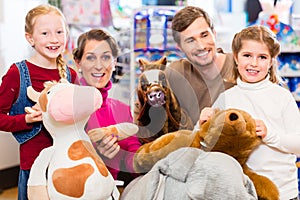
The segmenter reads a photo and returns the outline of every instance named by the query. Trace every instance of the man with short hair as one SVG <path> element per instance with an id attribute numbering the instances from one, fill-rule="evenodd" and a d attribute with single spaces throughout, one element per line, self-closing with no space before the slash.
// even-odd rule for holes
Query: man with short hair
<path id="1" fill-rule="evenodd" d="M 220 93 L 233 86 L 234 82 L 230 82 L 234 65 L 233 57 L 231 53 L 224 53 L 221 48 L 216 48 L 216 33 L 211 19 L 207 12 L 198 7 L 191 6 L 187 6 L 178 11 L 175 15 L 172 21 L 172 31 L 173 37 L 179 48 L 185 55 L 186 57 L 170 63 L 170 64 L 167 68 L 167 74 L 171 87 L 179 101 L 181 107 L 185 109 L 195 124 L 199 120 L 200 111 L 205 107 L 211 106 Z"/>

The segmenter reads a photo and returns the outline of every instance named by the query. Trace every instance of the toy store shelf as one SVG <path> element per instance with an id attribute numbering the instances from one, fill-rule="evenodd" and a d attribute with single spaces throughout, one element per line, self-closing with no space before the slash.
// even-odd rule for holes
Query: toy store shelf
<path id="1" fill-rule="evenodd" d="M 280 74 L 287 82 L 288 87 L 295 99 L 300 110 L 300 51 L 299 47 L 295 49 L 293 45 L 288 48 L 283 48 L 281 53 L 278 58 L 279 66 L 278 70 Z"/>
<path id="2" fill-rule="evenodd" d="M 130 57 L 130 93 L 133 94 L 135 90 L 137 83 L 137 78 L 140 73 L 139 67 L 138 60 L 142 58 L 150 61 L 157 60 L 163 56 L 167 57 L 168 62 L 181 57 L 179 51 L 176 47 L 176 43 L 173 39 L 172 35 L 171 24 L 173 17 L 178 9 L 182 8 L 178 6 L 144 6 L 133 11 L 132 22 L 131 45 L 130 49 L 133 50 Z M 134 109 L 134 102 L 132 98 L 130 105 Z"/>
<path id="3" fill-rule="evenodd" d="M 153 48 L 150 47 L 146 48 L 136 48 L 135 47 L 134 52 L 165 52 L 167 48 L 168 51 L 172 51 L 176 52 L 179 51 L 178 48 L 174 47 L 162 48 Z"/>
<path id="4" fill-rule="evenodd" d="M 300 49 L 298 48 L 284 48 L 278 58 L 279 66 L 279 71 L 281 76 L 286 77 L 300 77 Z"/>
<path id="5" fill-rule="evenodd" d="M 280 71 L 280 75 L 283 77 L 300 77 L 300 69 L 298 70 L 293 70 L 289 68 L 282 68 Z"/>
<path id="6" fill-rule="evenodd" d="M 292 93 L 296 101 L 300 103 L 300 90 L 299 93 L 294 92 Z"/>
<path id="7" fill-rule="evenodd" d="M 282 44 L 281 44 L 281 53 L 283 54 L 296 53 L 300 53 L 300 49 L 298 44 L 297 46 L 293 44 L 292 45 Z"/>

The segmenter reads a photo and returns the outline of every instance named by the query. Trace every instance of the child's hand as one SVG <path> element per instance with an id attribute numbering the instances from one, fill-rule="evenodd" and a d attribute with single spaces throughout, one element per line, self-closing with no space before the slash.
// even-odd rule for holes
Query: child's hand
<path id="1" fill-rule="evenodd" d="M 38 104 L 34 104 L 36 105 L 32 106 L 32 110 L 33 109 L 36 111 L 41 111 L 40 105 Z"/>
<path id="2" fill-rule="evenodd" d="M 25 107 L 25 111 L 27 114 L 25 115 L 25 119 L 26 123 L 32 123 L 42 121 L 42 112 L 40 111 L 40 107 L 36 105 L 32 106 L 34 107 Z"/>
<path id="3" fill-rule="evenodd" d="M 29 114 L 33 113 L 34 112 L 36 111 L 31 107 L 26 107 L 24 108 L 26 113 Z"/>
<path id="4" fill-rule="evenodd" d="M 267 128 L 262 120 L 257 120 L 257 119 L 255 120 L 256 124 L 256 134 L 262 138 L 262 139 L 266 137 L 267 133 Z"/>
<path id="5" fill-rule="evenodd" d="M 118 137 L 112 136 L 114 135 L 109 135 L 104 137 L 98 142 L 96 147 L 99 153 L 100 153 L 106 157 L 110 159 L 111 159 L 119 152 L 120 148 L 117 141 L 118 141 Z"/>
<path id="6" fill-rule="evenodd" d="M 205 122 L 209 119 L 210 119 L 213 114 L 215 113 L 215 109 L 214 109 L 210 107 L 206 107 L 202 109 L 200 114 L 199 121 L 199 125 L 203 124 Z"/>

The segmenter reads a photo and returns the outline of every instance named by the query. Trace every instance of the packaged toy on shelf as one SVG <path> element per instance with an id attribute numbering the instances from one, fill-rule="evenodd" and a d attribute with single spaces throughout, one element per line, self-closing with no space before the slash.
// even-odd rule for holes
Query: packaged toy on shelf
<path id="1" fill-rule="evenodd" d="M 299 102 L 300 102 L 300 76 L 298 77 L 292 77 L 288 79 L 288 85 L 290 90 L 294 96 L 295 100 Z"/>
<path id="2" fill-rule="evenodd" d="M 287 77 L 291 77 L 300 76 L 300 60 L 299 53 L 300 55 L 300 50 L 299 48 L 299 52 L 283 52 L 279 55 L 278 60 L 278 69 L 282 76 Z"/>
<path id="3" fill-rule="evenodd" d="M 284 18 L 282 17 L 283 13 L 289 11 L 291 1 L 287 1 L 286 3 L 280 2 L 282 4 L 273 6 L 274 5 L 269 3 L 272 1 L 266 0 L 260 0 L 263 10 L 259 15 L 256 24 L 264 25 L 270 28 L 276 35 L 281 45 L 281 53 L 278 57 L 278 70 L 281 76 L 287 81 L 289 89 L 293 94 L 300 108 L 300 37 L 298 33 L 294 30 L 292 26 L 282 21 Z"/>

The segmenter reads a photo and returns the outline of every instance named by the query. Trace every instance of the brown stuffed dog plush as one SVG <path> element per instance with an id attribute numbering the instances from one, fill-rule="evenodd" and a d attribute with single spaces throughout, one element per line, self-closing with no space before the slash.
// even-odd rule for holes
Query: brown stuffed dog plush
<path id="1" fill-rule="evenodd" d="M 181 130 L 164 135 L 152 142 L 141 146 L 135 157 L 135 168 L 139 171 L 143 170 L 145 171 L 150 170 L 153 165 L 159 160 L 163 158 L 171 152 L 186 145 L 192 147 L 201 148 L 206 151 L 216 151 L 225 153 L 235 158 L 241 165 L 245 174 L 248 175 L 254 184 L 259 199 L 270 200 L 275 200 L 279 199 L 279 191 L 272 181 L 265 177 L 257 174 L 249 169 L 246 164 L 246 162 L 251 152 L 261 143 L 261 139 L 256 134 L 256 127 L 254 119 L 247 113 L 241 110 L 235 109 L 228 109 L 226 110 L 218 111 L 207 121 L 201 125 L 200 130 L 193 131 Z"/>
<path id="2" fill-rule="evenodd" d="M 135 104 L 134 117 L 135 123 L 140 126 L 138 134 L 139 138 L 142 143 L 148 143 L 167 133 L 176 131 L 180 129 L 188 129 L 192 130 L 194 126 L 192 121 L 185 111 L 180 107 L 179 103 L 170 87 L 164 71 L 166 67 L 167 59 L 164 57 L 156 61 L 149 62 L 149 61 L 143 59 L 139 59 L 140 69 L 143 73 L 139 77 L 137 92 L 138 98 Z"/>

